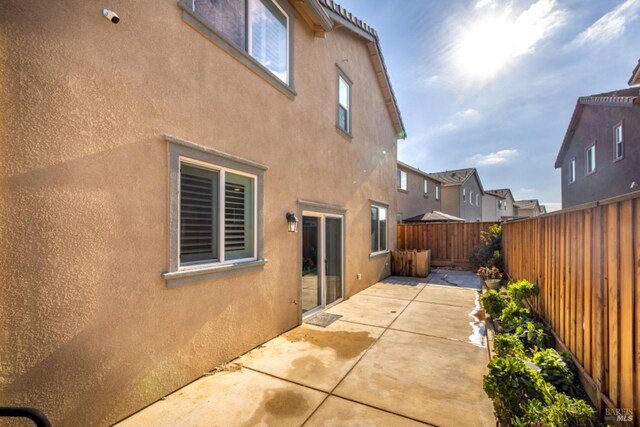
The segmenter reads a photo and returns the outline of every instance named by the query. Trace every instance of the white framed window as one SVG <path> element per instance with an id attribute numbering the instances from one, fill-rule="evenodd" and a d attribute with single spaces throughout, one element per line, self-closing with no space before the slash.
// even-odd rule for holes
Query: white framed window
<path id="1" fill-rule="evenodd" d="M 290 29 L 290 17 L 277 1 L 269 0 L 190 0 L 192 10 L 208 23 L 220 35 L 253 58 L 271 73 L 284 83 L 290 84 L 290 63 L 289 59 Z"/>
<path id="2" fill-rule="evenodd" d="M 623 128 L 623 123 L 620 123 L 614 127 L 614 161 L 620 160 L 623 158 L 624 154 Z"/>
<path id="3" fill-rule="evenodd" d="M 469 201 L 470 205 L 474 205 L 475 200 L 474 197 L 474 192 L 472 189 L 469 194 L 470 198 L 469 196 Z"/>
<path id="4" fill-rule="evenodd" d="M 576 159 L 572 158 L 569 165 L 569 184 L 574 183 L 576 180 Z"/>
<path id="5" fill-rule="evenodd" d="M 438 185 L 436 185 L 435 190 L 435 200 L 438 201 L 440 200 L 440 186 Z"/>
<path id="6" fill-rule="evenodd" d="M 586 174 L 588 175 L 594 173 L 596 169 L 596 146 L 594 143 L 593 145 L 586 149 Z"/>
<path id="7" fill-rule="evenodd" d="M 387 238 L 388 234 L 387 230 L 388 226 L 388 208 L 385 206 L 372 204 L 370 209 L 371 213 L 371 254 L 383 253 L 388 251 L 388 245 Z"/>
<path id="8" fill-rule="evenodd" d="M 352 82 L 338 66 L 338 96 L 337 125 L 340 130 L 351 136 L 352 131 L 351 116 L 352 118 L 351 109 L 351 92 Z"/>
<path id="9" fill-rule="evenodd" d="M 479 208 L 480 204 L 480 195 L 478 194 L 476 194 L 476 202 L 475 200 L 476 206 L 478 206 Z"/>
<path id="10" fill-rule="evenodd" d="M 462 194 L 462 198 L 463 202 L 466 202 L 466 188 L 463 188 Z"/>
<path id="11" fill-rule="evenodd" d="M 225 275 L 260 270 L 265 262 L 263 255 L 262 209 L 263 179 L 266 166 L 223 153 L 172 137 L 166 136 L 169 146 L 170 181 L 169 198 L 169 270 L 161 275 L 170 287 Z"/>
<path id="12" fill-rule="evenodd" d="M 424 179 L 423 184 L 423 191 L 425 196 L 429 195 L 428 194 L 428 180 L 426 179 Z"/>
<path id="13" fill-rule="evenodd" d="M 407 178 L 407 174 L 405 171 L 398 169 L 397 172 L 397 188 L 400 190 L 407 191 L 408 189 Z"/>

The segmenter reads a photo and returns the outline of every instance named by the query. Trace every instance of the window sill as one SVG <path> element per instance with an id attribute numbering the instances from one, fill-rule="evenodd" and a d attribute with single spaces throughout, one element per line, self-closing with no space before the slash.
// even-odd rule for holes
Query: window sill
<path id="1" fill-rule="evenodd" d="M 234 43 L 219 33 L 214 29 L 200 16 L 190 8 L 188 2 L 181 0 L 177 3 L 183 11 L 183 20 L 200 33 L 212 42 L 234 57 L 247 67 L 265 80 L 288 97 L 293 100 L 297 94 L 294 88 L 281 80 L 258 61 Z M 290 64 L 290 79 L 292 82 L 292 70 Z"/>
<path id="2" fill-rule="evenodd" d="M 350 133 L 344 130 L 338 126 L 336 124 L 336 130 L 338 134 L 339 134 L 351 142 L 353 138 L 353 135 Z"/>
<path id="3" fill-rule="evenodd" d="M 397 188 L 397 191 L 403 193 L 408 193 L 408 190 L 403 189 L 399 188 Z"/>
<path id="4" fill-rule="evenodd" d="M 387 250 L 385 251 L 384 251 L 372 253 L 369 256 L 370 259 L 375 258 L 381 257 L 384 256 L 389 255 L 390 252 Z"/>
<path id="5" fill-rule="evenodd" d="M 263 259 L 235 263 L 211 265 L 200 267 L 189 268 L 171 272 L 162 273 L 161 277 L 167 281 L 167 287 L 171 288 L 184 285 L 246 273 L 260 271 L 269 260 Z"/>

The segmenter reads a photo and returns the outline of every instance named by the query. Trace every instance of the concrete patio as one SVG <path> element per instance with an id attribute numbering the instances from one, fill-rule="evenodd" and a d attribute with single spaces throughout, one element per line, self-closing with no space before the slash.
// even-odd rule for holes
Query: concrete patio
<path id="1" fill-rule="evenodd" d="M 424 425 L 451 426 L 470 425 L 495 426 L 491 403 L 482 390 L 482 380 L 488 361 L 488 352 L 477 335 L 470 337 L 482 325 L 469 315 L 476 303 L 477 276 L 459 271 L 442 279 L 446 272 L 434 272 L 426 279 L 390 277 L 326 311 L 343 317 L 326 327 L 303 324 L 242 356 L 215 373 L 203 377 L 123 421 L 119 426 L 242 426 L 265 425 L 291 426 L 348 425 Z"/>

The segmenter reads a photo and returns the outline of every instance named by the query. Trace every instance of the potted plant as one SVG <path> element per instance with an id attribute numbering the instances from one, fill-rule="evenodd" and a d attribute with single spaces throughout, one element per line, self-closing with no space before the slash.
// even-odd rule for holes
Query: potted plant
<path id="1" fill-rule="evenodd" d="M 476 271 L 476 274 L 482 278 L 489 289 L 496 290 L 500 290 L 500 284 L 503 274 L 496 266 L 487 267 L 483 266 Z"/>

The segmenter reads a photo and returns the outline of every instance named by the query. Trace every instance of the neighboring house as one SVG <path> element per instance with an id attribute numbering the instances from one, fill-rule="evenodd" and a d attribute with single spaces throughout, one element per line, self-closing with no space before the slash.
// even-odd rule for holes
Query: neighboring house
<path id="1" fill-rule="evenodd" d="M 547 213 L 546 206 L 544 205 L 540 205 L 540 214 L 543 215 L 541 214 L 545 214 Z"/>
<path id="2" fill-rule="evenodd" d="M 497 193 L 487 190 L 482 197 L 482 221 L 489 222 L 496 221 L 500 221 L 502 216 L 503 208 L 506 204 L 505 197 Z"/>
<path id="3" fill-rule="evenodd" d="M 433 173 L 429 173 L 430 176 L 441 182 L 441 211 L 447 214 L 462 218 L 466 221 L 482 221 L 482 198 L 484 191 L 478 174 L 476 168 L 469 168 Z"/>
<path id="4" fill-rule="evenodd" d="M 516 212 L 516 216 L 521 218 L 526 217 L 533 217 L 538 216 L 542 213 L 541 208 L 537 199 L 531 199 L 529 200 L 521 200 L 515 201 L 514 206 Z"/>
<path id="5" fill-rule="evenodd" d="M 418 169 L 404 163 L 398 161 L 397 166 L 397 179 L 396 184 L 397 188 L 396 201 L 397 222 L 399 223 L 406 219 L 441 209 L 440 196 L 440 182 L 428 174 Z"/>
<path id="6" fill-rule="evenodd" d="M 562 209 L 612 197 L 639 190 L 640 181 L 640 88 L 634 87 L 611 92 L 579 98 L 571 119 L 555 163 L 555 168 L 561 169 L 562 200 Z M 638 71 L 633 73 L 637 80 Z"/>
<path id="7" fill-rule="evenodd" d="M 514 206 L 514 198 L 512 193 L 510 189 L 506 188 L 504 189 L 499 189 L 487 190 L 484 192 L 494 194 L 498 196 L 497 205 L 498 213 L 497 215 L 500 220 L 507 220 L 516 217 L 516 214 Z M 484 210 L 484 204 L 483 207 Z"/>
<path id="8" fill-rule="evenodd" d="M 627 83 L 631 86 L 637 85 L 640 85 L 640 60 L 638 60 L 638 62 L 633 71 L 630 79 Z"/>
<path id="9" fill-rule="evenodd" d="M 406 219 L 405 222 L 410 223 L 433 223 L 456 222 L 465 222 L 465 220 L 439 211 L 432 211 L 427 213 L 420 215 L 412 217 Z"/>
<path id="10" fill-rule="evenodd" d="M 358 292 L 390 274 L 390 255 L 396 243 L 395 219 L 397 140 L 406 134 L 374 30 L 329 0 L 292 0 L 109 2 L 122 20 L 116 26 L 102 17 L 102 4 L 77 0 L 61 2 L 2 1 L 3 41 L 0 47 L 2 114 L 2 220 L 0 325 L 2 372 L 2 404 L 42 409 L 55 425 L 109 425 L 268 340 L 300 324 L 304 316 Z M 287 212 L 299 218 L 297 234 L 288 232 Z"/>

